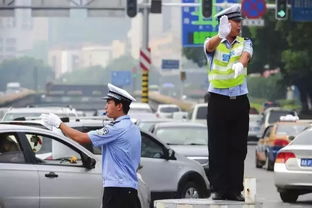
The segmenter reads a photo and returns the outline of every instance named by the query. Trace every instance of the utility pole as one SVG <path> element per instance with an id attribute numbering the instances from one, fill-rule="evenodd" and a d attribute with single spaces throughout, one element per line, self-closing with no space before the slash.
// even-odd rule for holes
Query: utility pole
<path id="1" fill-rule="evenodd" d="M 144 0 L 142 6 L 142 18 L 143 16 L 142 25 L 142 47 L 140 51 L 140 67 L 142 70 L 142 86 L 141 84 L 142 91 L 141 100 L 144 104 L 149 102 L 148 90 L 149 82 L 149 72 L 151 63 L 150 50 L 148 43 L 149 43 L 149 17 L 150 9 L 148 4 L 148 0 Z"/>

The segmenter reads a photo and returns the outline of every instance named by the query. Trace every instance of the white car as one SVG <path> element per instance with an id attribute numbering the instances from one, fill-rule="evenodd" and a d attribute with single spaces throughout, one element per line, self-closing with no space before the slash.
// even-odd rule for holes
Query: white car
<path id="1" fill-rule="evenodd" d="M 279 107 L 269 107 L 271 108 L 267 108 L 262 114 L 262 118 L 260 126 L 260 129 L 258 137 L 260 138 L 263 134 L 265 129 L 270 125 L 278 121 L 280 121 L 281 116 L 283 116 L 290 115 L 299 117 L 298 116 L 297 112 L 292 110 L 283 109 Z"/>
<path id="2" fill-rule="evenodd" d="M 5 113 L 2 119 L 3 121 L 22 120 L 28 120 L 28 118 L 32 119 L 36 118 L 36 119 L 40 117 L 41 114 L 48 113 L 53 113 L 59 116 L 60 117 L 75 118 L 77 117 L 77 113 L 75 109 L 70 108 L 66 107 L 59 107 L 53 106 L 55 107 L 50 106 L 52 107 L 29 107 L 13 108 L 9 108 Z"/>
<path id="3" fill-rule="evenodd" d="M 312 132 L 312 128 L 309 128 L 296 136 L 294 140 L 289 144 L 280 150 L 277 155 L 274 166 L 274 181 L 281 198 L 285 202 L 296 202 L 299 195 L 310 193 L 312 192 Z"/>
<path id="4" fill-rule="evenodd" d="M 153 112 L 149 104 L 147 103 L 133 102 L 130 104 L 130 108 L 129 112 L 130 114 L 141 113 L 153 113 Z"/>
<path id="5" fill-rule="evenodd" d="M 260 128 L 262 115 L 260 114 L 249 114 L 249 123 L 248 140 L 251 141 L 258 141 L 260 132 Z"/>
<path id="6" fill-rule="evenodd" d="M 177 112 L 181 112 L 181 108 L 178 106 L 174 104 L 159 104 L 156 111 L 156 116 L 159 118 L 173 118 L 173 113 Z"/>
<path id="7" fill-rule="evenodd" d="M 199 122 L 205 124 L 207 124 L 207 113 L 208 103 L 201 103 L 199 104 L 195 104 L 195 106 L 193 108 L 191 116 L 191 121 L 194 122 Z"/>
<path id="8" fill-rule="evenodd" d="M 45 129 L 40 124 L 39 128 L 19 125 L 1 124 L 0 127 L 0 207 L 11 208 L 36 208 L 45 207 L 62 208 L 67 207 L 84 208 L 88 207 L 97 208 L 101 207 L 102 196 L 103 192 L 101 168 L 101 155 L 95 155 L 79 144 L 68 138 Z M 147 208 L 150 203 L 150 194 L 149 189 L 138 174 L 139 182 L 139 187 L 138 194 L 142 208 Z"/>

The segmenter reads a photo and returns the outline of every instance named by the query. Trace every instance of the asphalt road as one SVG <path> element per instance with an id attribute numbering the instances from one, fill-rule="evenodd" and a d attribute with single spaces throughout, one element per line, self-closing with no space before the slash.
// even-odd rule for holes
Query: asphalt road
<path id="1" fill-rule="evenodd" d="M 300 195 L 296 203 L 284 203 L 281 199 L 274 184 L 274 176 L 273 178 L 274 173 L 272 171 L 268 171 L 264 169 L 260 169 L 255 167 L 255 145 L 249 143 L 248 148 L 248 152 L 247 157 L 245 161 L 245 177 L 251 177 L 256 178 L 257 193 L 256 194 L 256 201 L 263 203 L 263 208 L 293 208 L 312 207 L 312 194 Z"/>

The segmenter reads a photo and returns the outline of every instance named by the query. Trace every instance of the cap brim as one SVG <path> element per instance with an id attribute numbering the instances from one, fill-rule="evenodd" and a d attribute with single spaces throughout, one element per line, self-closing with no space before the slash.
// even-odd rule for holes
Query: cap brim
<path id="1" fill-rule="evenodd" d="M 229 18 L 229 20 L 231 20 L 240 21 L 244 19 L 244 18 L 240 16 L 240 17 Z"/>

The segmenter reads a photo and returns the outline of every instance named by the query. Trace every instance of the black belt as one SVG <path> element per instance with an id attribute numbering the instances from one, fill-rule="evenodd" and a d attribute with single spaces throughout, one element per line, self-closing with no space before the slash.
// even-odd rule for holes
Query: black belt
<path id="1" fill-rule="evenodd" d="M 236 96 L 228 96 L 214 93 L 210 92 L 209 93 L 211 97 L 216 97 L 225 99 L 236 100 L 244 98 L 248 97 L 247 96 L 247 94 Z"/>

